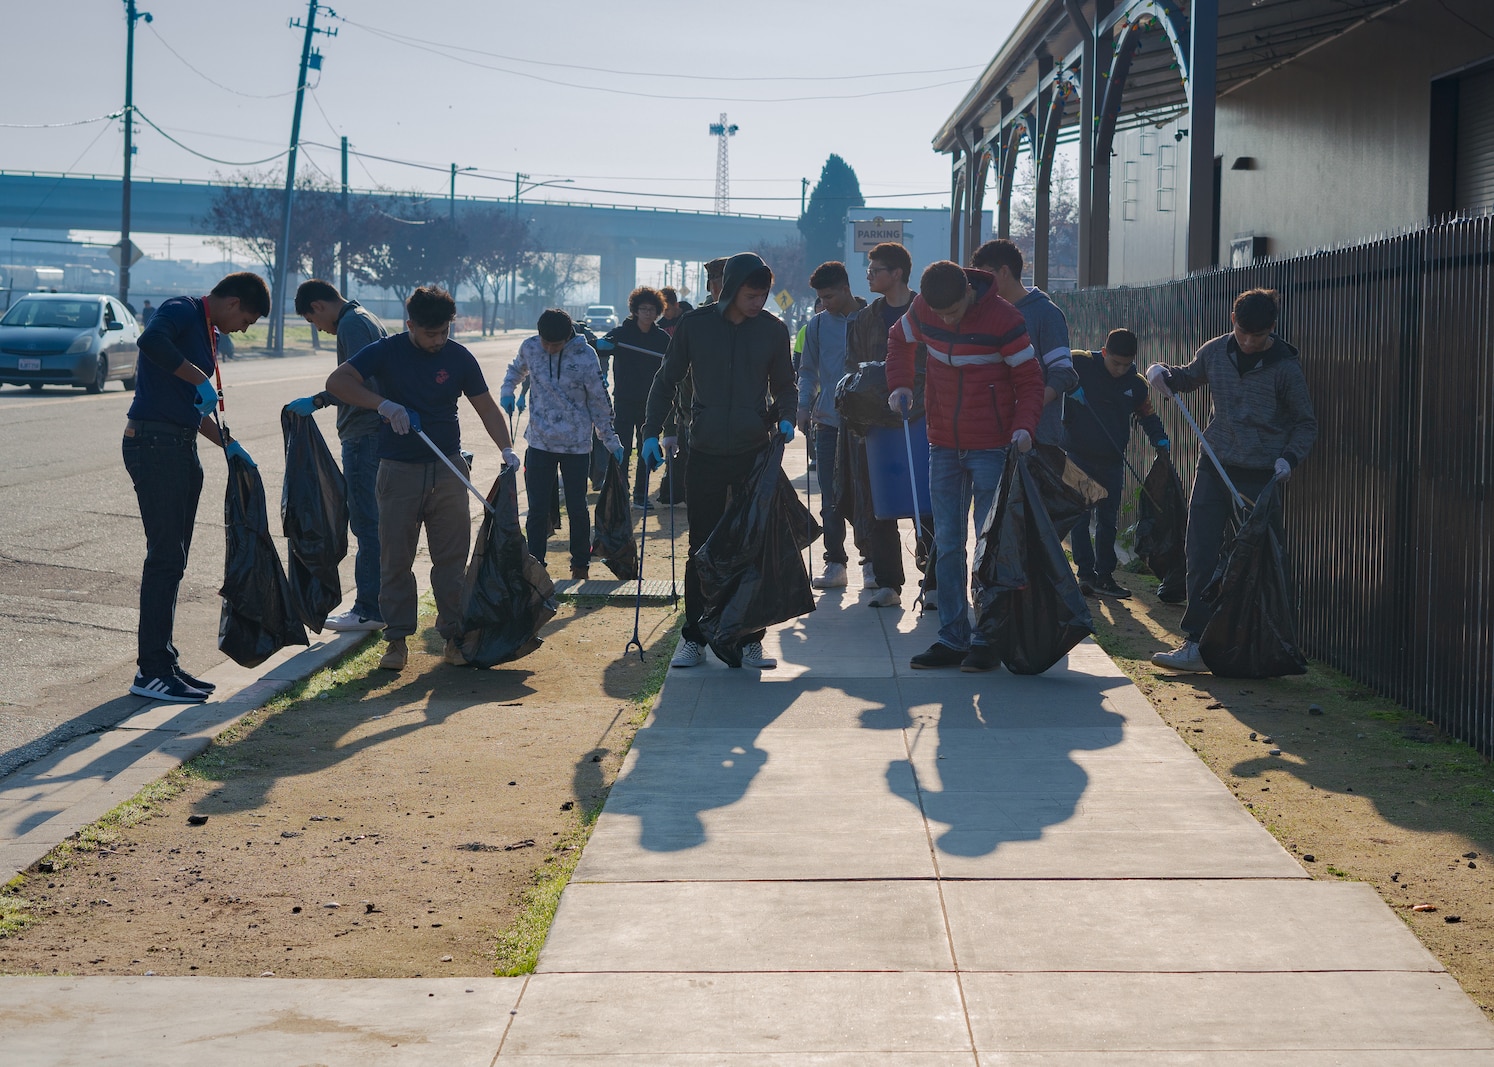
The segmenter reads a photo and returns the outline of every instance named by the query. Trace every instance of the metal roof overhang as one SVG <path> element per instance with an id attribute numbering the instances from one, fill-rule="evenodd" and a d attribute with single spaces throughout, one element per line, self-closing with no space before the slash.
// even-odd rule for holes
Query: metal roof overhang
<path id="1" fill-rule="evenodd" d="M 1218 96 L 1224 95 L 1408 1 L 1404 0 L 1218 0 Z M 932 140 L 936 152 L 959 152 L 961 136 L 979 130 L 978 140 L 988 140 L 1000 128 L 1003 97 L 1012 101 L 1007 114 L 1015 116 L 1034 107 L 1040 89 L 1038 56 L 1045 53 L 1054 59 L 1054 73 L 1080 63 L 1083 35 L 1068 15 L 1065 0 L 1035 0 L 991 62 Z M 1177 68 L 1177 58 L 1163 33 L 1151 33 L 1132 60 L 1122 100 L 1120 126 L 1160 120 L 1187 109 L 1187 91 Z M 1122 1 L 1098 23 L 1100 71 L 1108 71 L 1112 53 L 1105 45 L 1118 23 L 1145 11 L 1148 0 Z M 1096 0 L 1080 0 L 1086 20 L 1093 26 Z M 1079 108 L 1065 114 L 1065 127 L 1077 126 Z M 1192 9 L 1192 1 L 1180 4 L 1185 14 Z"/>

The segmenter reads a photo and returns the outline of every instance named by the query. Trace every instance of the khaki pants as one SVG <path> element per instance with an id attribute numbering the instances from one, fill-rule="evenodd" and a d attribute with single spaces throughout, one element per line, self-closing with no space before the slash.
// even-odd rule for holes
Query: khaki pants
<path id="1" fill-rule="evenodd" d="M 461 593 L 470 544 L 471 527 L 466 488 L 441 462 L 413 463 L 382 459 L 379 466 L 376 488 L 378 506 L 381 576 L 379 607 L 385 623 L 384 636 L 389 639 L 408 637 L 416 632 L 418 620 L 418 596 L 413 567 L 422 525 L 431 561 L 431 583 L 437 607 L 437 628 L 444 638 L 461 636 Z M 460 454 L 449 457 L 462 471 L 468 469 Z"/>

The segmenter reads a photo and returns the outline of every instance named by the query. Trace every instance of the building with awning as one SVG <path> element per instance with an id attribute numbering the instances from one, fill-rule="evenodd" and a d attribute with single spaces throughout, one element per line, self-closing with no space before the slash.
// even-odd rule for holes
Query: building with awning
<path id="1" fill-rule="evenodd" d="M 1494 201 L 1494 6 L 1479 0 L 1035 0 L 932 141 L 952 162 L 951 254 L 963 262 L 983 238 L 981 213 L 994 207 L 995 234 L 1008 236 L 1017 159 L 1030 153 L 1035 165 L 1033 276 L 1039 286 L 1048 284 L 1047 220 L 1054 157 L 1061 142 L 1077 146 L 1079 186 L 1079 287 L 1137 284 L 1369 239 L 1448 213 L 1482 208 Z"/>

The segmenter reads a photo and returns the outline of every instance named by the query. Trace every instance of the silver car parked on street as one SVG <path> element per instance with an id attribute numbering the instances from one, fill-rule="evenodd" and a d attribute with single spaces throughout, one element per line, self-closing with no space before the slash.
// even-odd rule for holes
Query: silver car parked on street
<path id="1" fill-rule="evenodd" d="M 26 385 L 35 393 L 49 385 L 74 386 L 98 394 L 110 380 L 121 380 L 127 392 L 135 388 L 138 337 L 142 328 L 130 311 L 114 298 L 97 294 L 31 293 L 17 300 L 0 320 L 0 384 Z"/>

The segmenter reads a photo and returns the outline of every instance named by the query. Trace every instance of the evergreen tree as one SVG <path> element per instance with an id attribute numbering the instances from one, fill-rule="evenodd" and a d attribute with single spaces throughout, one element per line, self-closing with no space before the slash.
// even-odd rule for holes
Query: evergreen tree
<path id="1" fill-rule="evenodd" d="M 805 259 L 811 271 L 822 262 L 845 259 L 846 218 L 850 209 L 865 206 L 855 171 L 838 154 L 831 154 L 824 165 L 820 178 L 809 198 L 805 212 L 798 222 L 798 227 L 805 240 Z"/>

